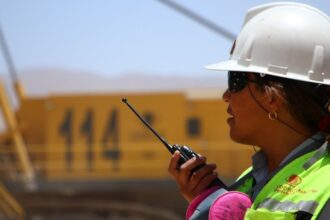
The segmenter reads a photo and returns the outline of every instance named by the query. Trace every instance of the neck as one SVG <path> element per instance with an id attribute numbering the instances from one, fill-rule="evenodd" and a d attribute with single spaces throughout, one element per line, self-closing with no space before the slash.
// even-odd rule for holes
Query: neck
<path id="1" fill-rule="evenodd" d="M 273 171 L 278 167 L 288 154 L 292 151 L 309 137 L 311 136 L 313 132 L 305 130 L 305 136 L 295 131 L 287 129 L 278 130 L 272 130 L 277 132 L 275 133 L 277 134 L 271 133 L 264 139 L 268 140 L 267 143 L 260 143 L 259 147 L 262 149 L 267 158 L 268 163 L 268 167 L 269 173 Z"/>

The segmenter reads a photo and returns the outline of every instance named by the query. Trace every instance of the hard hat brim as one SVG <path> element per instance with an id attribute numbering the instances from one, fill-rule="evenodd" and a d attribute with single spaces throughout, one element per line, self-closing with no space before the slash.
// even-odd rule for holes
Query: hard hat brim
<path id="1" fill-rule="evenodd" d="M 261 73 L 271 75 L 273 76 L 287 78 L 300 81 L 304 81 L 308 82 L 321 84 L 330 85 L 330 80 L 326 80 L 322 81 L 312 80 L 307 76 L 306 76 L 299 74 L 291 73 L 287 73 L 281 74 L 272 72 L 263 67 L 253 66 L 247 66 L 239 65 L 236 60 L 226 60 L 228 61 L 223 61 L 218 63 L 207 65 L 204 67 L 209 70 L 224 71 L 237 71 L 242 72 Z M 286 77 L 289 75 L 291 77 Z"/>
<path id="2" fill-rule="evenodd" d="M 248 68 L 240 65 L 237 65 L 237 62 L 234 60 L 230 60 L 226 61 L 223 61 L 218 63 L 207 65 L 206 64 L 205 68 L 210 70 L 227 71 L 236 71 L 251 72 L 251 69 Z"/>

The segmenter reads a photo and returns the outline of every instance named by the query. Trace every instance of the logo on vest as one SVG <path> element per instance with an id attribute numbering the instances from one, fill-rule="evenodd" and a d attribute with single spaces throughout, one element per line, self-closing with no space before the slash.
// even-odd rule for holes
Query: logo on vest
<path id="1" fill-rule="evenodd" d="M 302 179 L 297 175 L 294 174 L 292 175 L 287 179 L 287 183 L 290 185 L 294 185 L 295 186 L 301 183 L 302 181 Z"/>
<path id="2" fill-rule="evenodd" d="M 306 189 L 298 187 L 298 185 L 302 183 L 302 178 L 295 174 L 293 174 L 284 180 L 286 181 L 284 184 L 280 185 L 277 186 L 275 190 L 277 192 L 285 195 L 296 194 L 306 194 L 318 192 L 314 189 Z"/>

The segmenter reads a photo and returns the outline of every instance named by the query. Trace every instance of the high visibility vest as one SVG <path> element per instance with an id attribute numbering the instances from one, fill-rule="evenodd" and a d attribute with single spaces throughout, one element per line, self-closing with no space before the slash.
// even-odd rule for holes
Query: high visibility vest
<path id="1" fill-rule="evenodd" d="M 303 155 L 290 162 L 274 175 L 263 187 L 254 200 L 251 208 L 247 210 L 244 220 L 263 220 L 267 219 L 280 220 L 286 219 L 284 220 L 296 219 L 297 216 L 310 216 L 310 219 L 316 219 L 330 198 L 330 183 L 329 179 L 330 173 L 330 158 L 329 153 L 327 150 L 327 142 L 322 147 L 309 153 Z M 245 177 L 249 176 L 236 190 L 252 195 L 251 194 L 253 179 L 249 172 Z"/>

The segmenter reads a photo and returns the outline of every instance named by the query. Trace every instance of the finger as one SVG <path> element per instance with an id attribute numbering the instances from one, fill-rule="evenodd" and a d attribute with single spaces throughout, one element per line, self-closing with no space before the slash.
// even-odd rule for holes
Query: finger
<path id="1" fill-rule="evenodd" d="M 170 163 L 168 169 L 169 173 L 173 174 L 172 175 L 178 172 L 177 167 L 178 167 L 178 163 L 180 159 L 181 156 L 180 155 L 179 151 L 175 151 L 171 158 Z"/>
<path id="2" fill-rule="evenodd" d="M 180 169 L 185 171 L 190 172 L 196 169 L 200 166 L 205 164 L 206 160 L 206 158 L 202 156 L 200 157 L 194 157 L 187 161 L 183 164 L 180 167 Z"/>
<path id="3" fill-rule="evenodd" d="M 199 182 L 193 190 L 196 195 L 197 195 L 204 191 L 218 176 L 217 172 L 214 171 L 201 178 Z"/>
<path id="4" fill-rule="evenodd" d="M 184 163 L 179 167 L 177 167 L 177 171 L 174 175 L 181 190 L 181 191 L 185 191 L 188 192 L 192 190 L 195 186 L 196 185 L 191 184 L 190 180 L 192 172 L 192 170 L 201 164 L 205 160 L 197 160 L 199 159 L 194 157 Z"/>
<path id="5" fill-rule="evenodd" d="M 205 165 L 196 170 L 195 169 L 191 176 L 191 181 L 200 182 L 198 181 L 207 175 L 213 172 L 216 168 L 216 164 L 207 164 L 209 165 Z"/>
<path id="6" fill-rule="evenodd" d="M 197 181 L 191 181 L 191 177 L 194 172 L 200 168 L 200 167 L 205 165 L 206 158 L 204 157 L 194 157 L 192 158 L 180 166 L 180 174 L 178 178 L 181 184 L 181 189 L 184 190 L 190 191 L 194 189 L 198 183 L 198 179 Z"/>
<path id="7" fill-rule="evenodd" d="M 211 174 L 215 171 L 216 167 L 216 165 L 214 164 L 208 164 L 210 165 L 205 165 L 192 173 L 192 174 L 189 181 L 190 181 L 192 186 L 195 188 L 200 184 L 201 180 L 202 180 L 207 176 Z"/>
<path id="8" fill-rule="evenodd" d="M 212 175 L 216 168 L 216 165 L 214 164 L 207 164 L 209 165 L 205 165 L 197 170 L 193 172 L 193 173 L 190 178 L 190 186 L 191 186 L 190 190 L 195 191 L 197 187 L 198 192 L 201 189 L 206 189 L 208 185 L 205 185 L 203 181 L 204 181 L 204 178 L 208 178 L 209 175 Z"/>
<path id="9" fill-rule="evenodd" d="M 188 189 L 188 188 L 180 190 L 183 195 L 187 201 L 191 202 L 195 197 L 199 195 L 209 187 L 212 182 L 213 181 L 218 177 L 217 173 L 215 171 L 211 173 L 210 173 L 202 178 L 198 184 L 192 189 Z M 191 186 L 191 183 L 190 185 L 187 186 Z"/>

